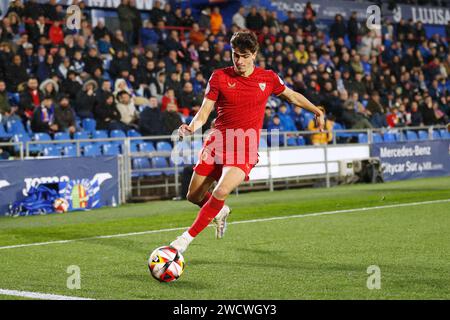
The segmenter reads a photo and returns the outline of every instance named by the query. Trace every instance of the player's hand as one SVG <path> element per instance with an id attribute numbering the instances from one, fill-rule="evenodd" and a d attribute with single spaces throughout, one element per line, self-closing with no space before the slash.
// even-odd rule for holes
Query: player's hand
<path id="1" fill-rule="evenodd" d="M 185 136 L 192 135 L 193 133 L 192 129 L 186 124 L 183 124 L 179 127 L 178 132 L 179 136 L 181 139 Z"/>
<path id="2" fill-rule="evenodd" d="M 325 117 L 323 112 L 319 112 L 321 113 L 315 115 L 316 126 L 317 126 L 320 132 L 323 132 L 325 128 Z"/>

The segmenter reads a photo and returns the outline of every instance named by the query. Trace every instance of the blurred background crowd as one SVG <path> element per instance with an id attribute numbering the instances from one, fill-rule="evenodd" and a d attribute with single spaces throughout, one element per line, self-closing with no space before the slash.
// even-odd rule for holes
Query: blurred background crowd
<path id="1" fill-rule="evenodd" d="M 31 0 L 24 2 L 17 0 L 12 2 L 0 22 L 0 115 L 3 125 L 12 120 L 20 120 L 34 132 L 76 132 L 84 118 L 95 118 L 97 130 L 137 130 L 143 135 L 171 134 L 182 122 L 189 122 L 200 108 L 207 82 L 214 69 L 233 65 L 229 43 L 232 33 L 240 29 L 250 29 L 257 33 L 260 49 L 256 62 L 259 67 L 275 70 L 288 86 L 303 94 L 315 104 L 324 108 L 328 119 L 327 128 L 367 129 L 446 124 L 450 113 L 450 59 L 448 41 L 450 34 L 450 21 L 445 35 L 427 36 L 421 22 L 383 20 L 381 29 L 370 30 L 353 14 L 347 20 L 337 13 L 334 23 L 326 30 L 318 30 L 316 23 L 316 14 L 311 3 L 307 4 L 301 18 L 289 11 L 287 20 L 280 21 L 277 12 L 255 7 L 242 7 L 232 16 L 232 25 L 226 28 L 219 6 L 206 7 L 195 18 L 190 7 L 184 9 L 155 1 L 147 19 L 143 19 L 133 0 L 122 0 L 116 11 L 120 27 L 111 29 L 101 17 L 93 23 L 83 2 L 74 1 L 82 11 L 80 30 L 70 30 L 66 23 L 66 9 L 54 0 L 44 4 Z M 272 96 L 267 106 L 264 122 L 265 129 L 283 131 L 316 130 L 311 115 Z M 403 2 L 442 5 L 441 1 L 412 0 Z M 327 143 L 326 139 L 310 143 Z"/>

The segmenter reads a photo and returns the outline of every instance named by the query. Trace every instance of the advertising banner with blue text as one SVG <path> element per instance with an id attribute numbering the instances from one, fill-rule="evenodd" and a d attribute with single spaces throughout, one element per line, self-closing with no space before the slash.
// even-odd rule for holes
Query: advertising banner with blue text
<path id="1" fill-rule="evenodd" d="M 397 142 L 393 143 L 376 143 L 372 145 L 371 156 L 380 158 L 384 172 L 383 174 L 385 181 L 400 180 L 419 178 L 445 176 L 450 176 L 450 140 L 433 140 L 431 141 Z"/>

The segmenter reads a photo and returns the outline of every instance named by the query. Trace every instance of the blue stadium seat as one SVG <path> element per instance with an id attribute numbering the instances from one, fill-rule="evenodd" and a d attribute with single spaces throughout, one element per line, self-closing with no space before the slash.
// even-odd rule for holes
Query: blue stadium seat
<path id="1" fill-rule="evenodd" d="M 99 156 L 101 155 L 101 151 L 99 145 L 97 144 L 88 144 L 90 145 L 86 145 L 83 149 L 83 155 L 86 156 L 92 157 Z"/>
<path id="2" fill-rule="evenodd" d="M 27 141 L 31 141 L 31 139 L 27 133 L 20 133 L 18 134 L 14 134 L 13 138 L 13 142 L 23 142 L 23 149 L 25 152 L 26 148 L 26 143 Z M 30 145 L 30 152 L 38 152 L 39 150 L 40 149 L 35 146 L 37 145 Z M 20 151 L 20 147 L 19 145 L 15 145 L 14 148 L 15 152 L 19 153 Z"/>
<path id="3" fill-rule="evenodd" d="M 74 133 L 74 139 L 77 140 L 81 140 L 90 139 L 90 134 L 88 132 L 84 131 L 79 131 Z M 86 142 L 81 142 L 79 143 L 80 147 L 83 147 L 90 144 L 90 142 Z"/>
<path id="4" fill-rule="evenodd" d="M 6 123 L 6 129 L 8 133 L 13 134 L 28 134 L 21 120 L 11 120 Z"/>
<path id="5" fill-rule="evenodd" d="M 54 136 L 54 140 L 58 141 L 59 140 L 71 140 L 70 134 L 66 132 L 56 132 Z M 60 148 L 61 149 L 65 147 L 71 146 L 74 144 L 69 142 L 65 142 L 63 143 L 58 143 L 58 145 Z"/>
<path id="6" fill-rule="evenodd" d="M 77 155 L 77 153 L 76 146 L 67 146 L 63 148 L 63 155 L 66 157 L 76 157 Z"/>
<path id="7" fill-rule="evenodd" d="M 142 136 L 137 130 L 133 129 L 127 131 L 127 136 L 130 137 L 140 137 Z"/>
<path id="8" fill-rule="evenodd" d="M 312 113 L 307 111 L 303 111 L 303 117 L 301 118 L 302 123 L 301 124 L 303 128 L 307 128 L 310 121 L 314 119 L 314 114 Z"/>
<path id="9" fill-rule="evenodd" d="M 450 137 L 450 133 L 445 129 L 440 129 L 439 132 L 442 139 L 449 139 Z"/>
<path id="10" fill-rule="evenodd" d="M 161 169 L 169 167 L 168 166 L 168 165 L 165 157 L 154 157 L 151 159 L 152 167 L 153 168 L 161 168 Z M 152 175 L 161 175 L 165 170 L 160 170 L 162 171 L 158 171 L 152 172 Z"/>
<path id="11" fill-rule="evenodd" d="M 433 130 L 432 134 L 433 138 L 433 140 L 437 140 L 441 139 L 441 137 L 438 130 Z"/>
<path id="12" fill-rule="evenodd" d="M 132 129 L 127 132 L 127 136 L 132 138 L 141 137 L 143 136 L 137 131 L 133 129 Z M 134 139 L 130 141 L 138 143 L 141 143 L 145 141 L 141 139 Z"/>
<path id="13" fill-rule="evenodd" d="M 418 140 L 418 137 L 416 132 L 409 130 L 407 130 L 406 133 L 406 140 L 410 141 L 414 141 Z"/>
<path id="14" fill-rule="evenodd" d="M 373 143 L 382 143 L 383 141 L 383 136 L 382 138 L 381 134 L 377 133 L 373 133 L 372 137 L 373 139 Z"/>
<path id="15" fill-rule="evenodd" d="M 92 138 L 95 139 L 106 139 L 108 138 L 108 134 L 107 131 L 103 130 L 97 130 L 92 133 Z M 101 145 L 105 143 L 104 141 L 102 142 L 96 141 L 98 142 L 93 142 L 99 145 Z"/>
<path id="16" fill-rule="evenodd" d="M 118 155 L 122 152 L 120 152 L 120 147 L 118 144 L 108 143 L 103 145 L 103 155 L 113 156 Z"/>
<path id="17" fill-rule="evenodd" d="M 0 139 L 9 139 L 14 135 L 11 133 L 6 132 L 5 128 L 4 128 L 3 124 L 0 123 Z"/>
<path id="18" fill-rule="evenodd" d="M 159 151 L 172 151 L 172 147 L 170 143 L 166 141 L 158 141 L 156 145 L 156 150 Z"/>
<path id="19" fill-rule="evenodd" d="M 288 137 L 286 143 L 287 141 L 287 146 L 297 146 L 297 141 L 296 137 Z"/>
<path id="20" fill-rule="evenodd" d="M 155 148 L 152 142 L 144 142 L 139 144 L 139 150 L 142 152 L 151 152 L 155 151 Z"/>
<path id="21" fill-rule="evenodd" d="M 110 137 L 113 138 L 121 138 L 125 139 L 127 137 L 125 133 L 121 130 L 112 130 L 110 133 Z M 119 140 L 121 141 L 112 141 L 110 142 L 111 144 L 122 145 L 124 144 L 124 140 Z"/>
<path id="22" fill-rule="evenodd" d="M 48 146 L 43 148 L 43 155 L 47 157 L 60 157 L 61 155 L 60 149 L 57 148 L 53 146 Z"/>
<path id="23" fill-rule="evenodd" d="M 396 138 L 394 134 L 390 132 L 385 132 L 383 136 L 384 142 L 395 142 L 396 140 Z"/>
<path id="24" fill-rule="evenodd" d="M 359 133 L 358 136 L 358 143 L 368 143 L 368 137 L 366 133 Z"/>
<path id="25" fill-rule="evenodd" d="M 302 136 L 298 136 L 297 139 L 297 145 L 302 146 L 306 145 L 306 141 L 304 137 Z"/>
<path id="26" fill-rule="evenodd" d="M 335 133 L 336 138 L 338 138 L 347 139 L 353 137 L 353 135 L 352 133 L 348 133 L 338 132 L 339 133 Z M 345 130 L 345 127 L 341 124 L 337 122 L 335 122 L 332 129 L 333 131 L 336 130 Z"/>
<path id="27" fill-rule="evenodd" d="M 418 133 L 418 139 L 421 140 L 427 140 L 429 139 L 428 134 L 428 132 L 424 130 L 419 130 Z"/>
<path id="28" fill-rule="evenodd" d="M 144 157 L 139 157 L 135 158 L 132 158 L 132 167 L 134 170 L 145 169 L 149 169 L 151 168 L 150 163 L 148 158 Z M 151 172 L 132 172 L 132 177 L 149 176 L 153 175 L 152 174 Z"/>
<path id="29" fill-rule="evenodd" d="M 49 134 L 45 133 L 35 133 L 33 136 L 33 141 L 52 141 L 52 140 Z M 31 149 L 35 149 L 35 151 L 42 152 L 45 147 L 52 146 L 49 144 L 34 144 L 34 146 L 32 145 L 30 145 L 30 152 L 31 150 Z"/>
<path id="30" fill-rule="evenodd" d="M 130 144 L 130 150 L 132 153 L 136 153 L 139 152 L 139 143 L 137 142 L 132 140 Z"/>
<path id="31" fill-rule="evenodd" d="M 86 118 L 81 121 L 81 125 L 84 131 L 86 131 L 90 133 L 94 133 L 96 130 L 96 120 L 91 118 Z"/>

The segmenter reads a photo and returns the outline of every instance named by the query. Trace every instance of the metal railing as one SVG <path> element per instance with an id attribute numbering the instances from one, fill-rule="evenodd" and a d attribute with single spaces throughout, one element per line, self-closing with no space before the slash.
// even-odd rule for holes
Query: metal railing
<path id="1" fill-rule="evenodd" d="M 83 156 L 84 144 L 96 144 L 100 146 L 110 143 L 121 145 L 118 157 L 119 167 L 120 203 L 124 203 L 135 194 L 140 195 L 143 190 L 163 188 L 166 196 L 172 195 L 180 197 L 180 177 L 185 166 L 194 164 L 195 157 L 202 144 L 200 135 L 196 135 L 182 142 L 191 148 L 180 153 L 184 156 L 182 164 L 177 161 L 169 162 L 173 154 L 179 154 L 177 148 L 180 142 L 175 140 L 170 136 L 121 137 L 111 138 L 83 139 L 40 141 L 14 142 L 0 143 L 0 146 L 19 146 L 20 154 L 20 159 L 42 156 L 40 154 L 32 156 L 30 151 L 34 145 L 47 146 L 57 145 L 61 148 L 69 145 L 76 147 L 76 156 Z M 347 138 L 353 137 L 354 142 L 358 142 L 358 135 L 362 133 L 367 135 L 367 145 L 374 142 L 374 133 L 383 134 L 387 132 L 395 134 L 397 139 L 401 141 L 405 139 L 404 131 L 415 131 L 422 130 L 427 131 L 429 140 L 434 139 L 433 130 L 447 129 L 445 126 L 436 126 L 432 127 L 409 127 L 385 129 L 332 130 L 331 132 L 325 131 L 321 133 L 312 131 L 302 131 L 280 132 L 274 135 L 270 132 L 261 132 L 261 138 L 269 136 L 277 142 L 281 136 L 283 145 L 278 146 L 283 149 L 300 148 L 323 148 L 325 157 L 323 162 L 302 162 L 297 164 L 325 164 L 325 174 L 314 177 L 325 180 L 326 186 L 330 187 L 330 179 L 333 175 L 329 174 L 329 165 L 335 161 L 328 161 L 328 147 L 348 144 L 348 140 L 343 144 L 338 143 L 338 139 L 342 137 Z M 296 145 L 288 146 L 288 138 L 302 136 L 307 143 L 312 135 L 330 133 L 334 136 L 329 144 L 313 145 Z M 161 141 L 171 142 L 175 148 L 169 151 L 152 150 L 148 151 L 140 150 L 131 147 L 141 143 Z M 166 159 L 167 167 L 151 167 L 149 162 L 147 168 L 133 168 L 133 159 L 141 157 L 149 160 L 155 157 L 162 157 Z M 274 191 L 274 182 L 278 180 L 273 178 L 271 156 L 272 147 L 260 147 L 260 151 L 267 151 L 268 165 L 258 165 L 258 167 L 268 167 L 268 178 L 266 183 L 270 191 Z M 159 182 L 151 177 L 153 173 L 161 173 Z M 147 178 L 154 181 L 143 185 L 142 182 Z M 193 148 L 193 141 L 197 141 L 197 149 Z M 305 177 L 296 177 L 297 180 L 311 177 Z M 244 184 L 252 186 L 253 182 L 248 182 Z M 190 159 L 192 163 L 185 163 Z M 171 187 L 174 191 L 170 192 Z M 68 155 L 59 155 L 63 157 Z"/>

